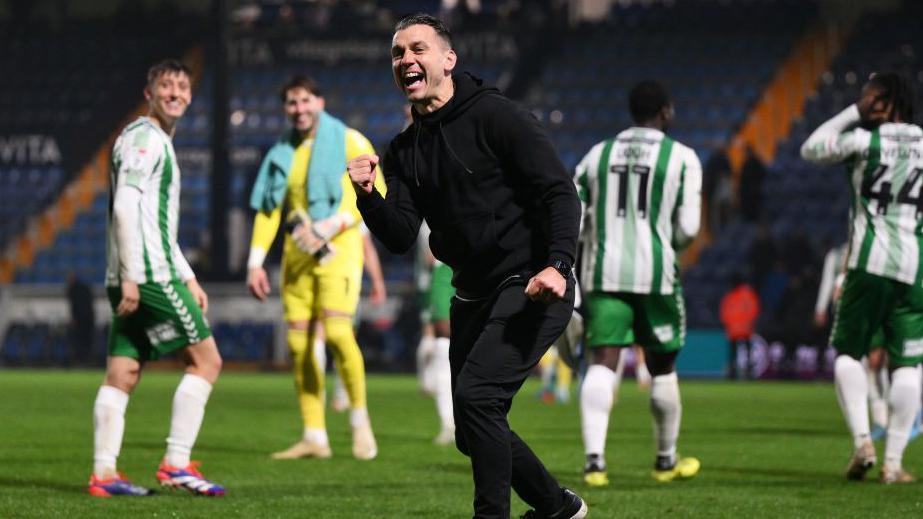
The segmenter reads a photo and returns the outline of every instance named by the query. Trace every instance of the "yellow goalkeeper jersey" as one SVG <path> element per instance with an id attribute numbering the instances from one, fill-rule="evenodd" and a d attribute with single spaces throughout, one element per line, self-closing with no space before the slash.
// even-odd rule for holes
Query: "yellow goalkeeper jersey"
<path id="1" fill-rule="evenodd" d="M 331 240 L 334 252 L 331 258 L 322 265 L 311 256 L 298 249 L 289 235 L 285 234 L 284 261 L 308 262 L 313 264 L 313 272 L 317 274 L 350 273 L 362 268 L 364 257 L 360 227 L 361 223 L 361 216 L 356 206 L 356 195 L 345 169 L 341 179 L 343 196 L 336 212 L 350 213 L 354 223 Z M 292 162 L 292 169 L 288 177 L 288 186 L 285 198 L 288 211 L 302 209 L 308 211 L 307 203 L 308 169 L 314 139 L 305 139 L 295 150 Z M 281 224 L 282 210 L 281 205 L 272 211 L 260 211 L 256 214 L 251 245 L 268 251 Z M 348 127 L 345 133 L 347 161 L 363 154 L 374 155 L 375 151 L 370 142 L 360 132 Z M 380 193 L 386 192 L 382 173 L 379 169 L 375 184 Z"/>

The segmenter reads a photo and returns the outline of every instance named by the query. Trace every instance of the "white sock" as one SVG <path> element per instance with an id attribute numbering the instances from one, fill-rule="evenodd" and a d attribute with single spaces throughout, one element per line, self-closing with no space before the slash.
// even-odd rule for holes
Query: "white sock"
<path id="1" fill-rule="evenodd" d="M 369 425 L 369 417 L 368 412 L 366 407 L 362 407 L 360 408 L 352 408 L 350 411 L 350 424 L 352 428 L 355 428 L 363 426 Z"/>
<path id="2" fill-rule="evenodd" d="M 887 391 L 881 384 L 881 369 L 876 372 L 870 369 L 868 365 L 868 357 L 863 357 L 862 362 L 865 369 L 868 381 L 869 395 L 869 405 L 873 424 L 882 427 L 886 427 L 888 422 L 887 415 L 888 406 L 887 397 Z"/>
<path id="3" fill-rule="evenodd" d="M 870 433 L 868 407 L 868 380 L 861 362 L 847 355 L 838 355 L 834 365 L 835 387 L 840 406 L 854 440 L 854 446 L 858 448 L 870 439 Z"/>
<path id="4" fill-rule="evenodd" d="M 433 372 L 431 368 L 431 362 L 433 353 L 435 346 L 435 337 L 429 336 L 422 336 L 416 352 L 417 369 L 421 390 L 425 393 L 434 395 L 436 390 Z"/>
<path id="5" fill-rule="evenodd" d="M 305 428 L 303 435 L 303 439 L 309 443 L 320 445 L 329 445 L 329 440 L 326 429 L 319 429 Z"/>
<path id="6" fill-rule="evenodd" d="M 349 396 L 341 376 L 337 373 L 334 377 L 334 391 L 333 400 L 338 402 L 343 403 L 349 404 Z"/>
<path id="7" fill-rule="evenodd" d="M 618 386 L 620 375 L 616 372 L 603 365 L 595 364 L 588 368 L 580 390 L 580 401 L 582 432 L 586 455 L 595 454 L 604 455 L 609 418 L 615 398 L 615 392 Z"/>
<path id="8" fill-rule="evenodd" d="M 677 373 L 675 371 L 668 374 L 652 377 L 650 405 L 654 420 L 654 433 L 657 444 L 658 456 L 665 456 L 674 457 L 676 452 L 676 444 L 679 432 L 682 409 L 680 398 Z"/>
<path id="9" fill-rule="evenodd" d="M 886 427 L 888 423 L 888 396 L 890 392 L 890 374 L 888 368 L 885 366 L 878 370 L 877 376 L 875 378 L 875 383 L 877 390 L 881 397 L 872 408 L 872 416 L 876 423 L 880 424 L 882 427 Z"/>
<path id="10" fill-rule="evenodd" d="M 314 351 L 315 359 L 317 360 L 318 366 L 321 366 L 322 371 L 326 371 L 327 362 L 326 353 L 326 348 L 325 341 L 321 339 L 316 339 L 314 342 Z"/>
<path id="11" fill-rule="evenodd" d="M 320 372 L 325 373 L 327 364 L 326 349 L 326 345 L 324 340 L 316 337 L 313 344 L 313 352 L 318 366 L 322 367 Z M 323 402 L 326 402 L 326 385 L 320 397 Z"/>
<path id="12" fill-rule="evenodd" d="M 436 391 L 434 396 L 442 430 L 454 430 L 455 426 L 454 422 L 451 379 L 451 373 L 449 357 L 450 339 L 442 337 L 436 339 L 431 365 Z"/>
<path id="13" fill-rule="evenodd" d="M 920 366 L 913 367 L 901 367 L 895 370 L 892 375 L 892 381 L 889 395 L 890 415 L 885 452 L 885 463 L 893 467 L 901 467 L 902 457 L 916 415 L 920 407 L 921 381 Z"/>
<path id="14" fill-rule="evenodd" d="M 125 414 L 130 394 L 112 386 L 102 385 L 99 389 L 93 408 L 94 438 L 94 474 L 99 478 L 107 478 L 116 475 L 116 461 L 119 454 L 122 442 L 125 424 Z"/>
<path id="15" fill-rule="evenodd" d="M 196 439 L 204 417 L 205 407 L 212 389 L 212 385 L 202 377 L 188 373 L 183 376 L 174 396 L 171 421 L 170 434 L 167 440 L 166 462 L 170 465 L 180 468 L 184 468 L 189 465 L 191 451 Z"/>

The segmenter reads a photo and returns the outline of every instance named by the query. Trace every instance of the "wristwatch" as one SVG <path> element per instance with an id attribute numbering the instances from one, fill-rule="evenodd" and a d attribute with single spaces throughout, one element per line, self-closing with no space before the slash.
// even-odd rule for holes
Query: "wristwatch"
<path id="1" fill-rule="evenodd" d="M 572 266 L 565 261 L 561 260 L 554 260 L 549 266 L 553 268 L 559 272 L 566 280 L 570 278 L 572 274 Z"/>

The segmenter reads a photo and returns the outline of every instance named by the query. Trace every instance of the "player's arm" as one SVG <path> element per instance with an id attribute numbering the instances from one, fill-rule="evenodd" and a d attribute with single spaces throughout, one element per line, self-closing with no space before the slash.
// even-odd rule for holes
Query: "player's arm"
<path id="1" fill-rule="evenodd" d="M 173 262 L 180 280 L 185 284 L 203 312 L 207 312 L 208 308 L 208 297 L 204 289 L 200 286 L 190 265 L 180 249 L 178 242 L 174 241 L 172 249 Z"/>
<path id="2" fill-rule="evenodd" d="M 141 224 L 141 202 L 143 193 L 151 188 L 150 184 L 156 165 L 159 161 L 163 152 L 156 140 L 151 140 L 143 128 L 132 135 L 124 136 L 132 142 L 126 149 L 120 147 L 119 168 L 116 181 L 112 217 L 119 256 L 119 266 L 122 294 L 122 298 L 115 312 L 121 316 L 129 315 L 137 310 L 140 299 L 138 285 L 146 281 L 143 253 L 144 248 Z"/>
<path id="3" fill-rule="evenodd" d="M 701 164 L 693 149 L 684 149 L 685 155 L 683 176 L 679 204 L 676 211 L 673 240 L 677 247 L 681 248 L 691 243 L 699 231 L 701 220 L 701 204 L 702 170 Z"/>
<path id="4" fill-rule="evenodd" d="M 421 216 L 415 204 L 409 187 L 403 179 L 406 173 L 390 150 L 385 155 L 382 163 L 384 171 L 379 175 L 378 167 L 380 159 L 377 155 L 361 155 L 351 160 L 348 165 L 348 173 L 357 197 L 356 206 L 369 229 L 388 250 L 397 254 L 404 254 L 415 244 L 422 220 Z M 383 175 L 386 192 L 384 197 L 379 187 Z"/>
<path id="5" fill-rule="evenodd" d="M 144 282 L 145 278 L 141 253 L 143 247 L 140 229 L 140 213 L 139 208 L 141 196 L 141 192 L 120 182 L 121 186 L 116 191 L 113 207 L 113 222 L 119 254 L 119 270 L 120 274 L 122 298 L 116 309 L 117 315 L 124 316 L 129 315 L 137 310 L 140 299 L 138 285 Z"/>
<path id="6" fill-rule="evenodd" d="M 175 266 L 178 278 L 185 284 L 203 311 L 207 311 L 208 305 L 208 299 L 205 292 L 196 280 L 195 274 L 188 261 L 185 257 L 177 240 L 174 240 L 172 247 L 172 257 L 174 266 Z"/>
<path id="7" fill-rule="evenodd" d="M 847 245 L 842 257 L 841 263 L 838 267 L 836 275 L 834 279 L 832 292 L 831 295 L 831 300 L 835 305 L 839 299 L 845 280 L 846 273 L 848 269 L 849 255 L 849 245 Z"/>
<path id="8" fill-rule="evenodd" d="M 835 279 L 837 275 L 838 266 L 836 263 L 835 249 L 830 251 L 826 254 L 822 271 L 822 275 L 815 305 L 815 310 L 814 323 L 819 327 L 825 325 L 827 320 L 827 312 L 833 291 Z"/>
<path id="9" fill-rule="evenodd" d="M 364 262 L 364 268 L 371 281 L 372 285 L 370 293 L 370 300 L 374 305 L 378 305 L 384 302 L 387 296 L 386 287 L 381 266 L 380 259 L 370 233 L 364 224 L 360 224 L 363 242 Z"/>
<path id="10" fill-rule="evenodd" d="M 801 157 L 807 161 L 824 164 L 836 163 L 847 159 L 857 151 L 856 133 L 847 130 L 859 124 L 861 120 L 859 108 L 853 104 L 817 128 L 808 138 L 801 147 Z"/>
<path id="11" fill-rule="evenodd" d="M 580 231 L 581 235 L 585 226 L 585 221 L 592 206 L 590 198 L 589 181 L 590 166 L 593 162 L 591 156 L 597 155 L 596 161 L 598 161 L 597 145 L 587 154 L 575 168 L 574 182 L 576 187 L 581 206 Z"/>
<path id="12" fill-rule="evenodd" d="M 263 264 L 280 226 L 282 210 L 281 205 L 270 211 L 257 211 L 254 220 L 250 250 L 247 265 L 248 269 L 247 280 L 247 286 L 253 296 L 262 301 L 266 299 L 271 291 L 268 275 Z"/>

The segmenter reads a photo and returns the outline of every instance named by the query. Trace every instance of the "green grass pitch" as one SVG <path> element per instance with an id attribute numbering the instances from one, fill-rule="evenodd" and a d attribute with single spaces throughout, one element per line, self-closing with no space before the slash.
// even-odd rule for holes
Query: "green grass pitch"
<path id="1" fill-rule="evenodd" d="M 438 428 L 432 401 L 419 395 L 411 376 L 371 376 L 369 382 L 370 411 L 379 443 L 380 457 L 368 463 L 351 458 L 347 416 L 330 412 L 327 423 L 335 456 L 330 460 L 270 461 L 268 453 L 286 447 L 300 436 L 300 425 L 289 375 L 226 373 L 215 388 L 193 458 L 202 460 L 204 474 L 229 488 L 226 498 L 196 498 L 180 492 L 164 492 L 150 498 L 89 498 L 85 486 L 92 464 L 92 405 L 102 372 L 0 371 L 3 422 L 0 426 L 0 517 L 208 517 L 429 518 L 470 517 L 472 486 L 468 461 L 453 449 L 430 444 Z M 841 477 L 851 446 L 830 384 L 681 382 L 684 410 L 680 452 L 702 460 L 702 471 L 693 481 L 659 484 L 648 477 L 654 456 L 647 397 L 629 379 L 623 386 L 611 420 L 607 447 L 611 486 L 590 490 L 581 483 L 582 452 L 577 405 L 549 406 L 536 400 L 537 381 L 530 379 L 516 401 L 510 418 L 514 428 L 525 438 L 563 484 L 574 488 L 590 503 L 590 518 L 629 517 L 919 517 L 923 512 L 923 484 L 884 486 L 876 482 L 848 483 Z M 153 372 L 145 375 L 129 406 L 120 466 L 138 484 L 153 485 L 155 469 L 163 453 L 173 389 L 180 378 L 178 373 Z M 923 473 L 923 439 L 909 445 L 904 463 L 912 472 Z M 526 505 L 513 497 L 514 518 L 525 511 Z"/>

